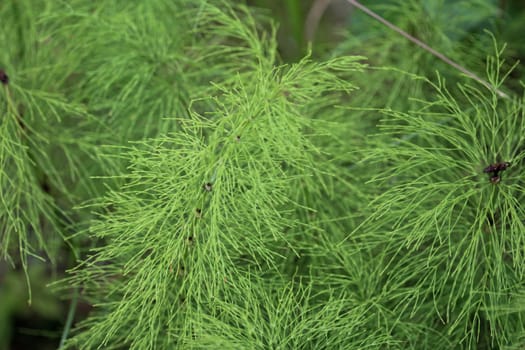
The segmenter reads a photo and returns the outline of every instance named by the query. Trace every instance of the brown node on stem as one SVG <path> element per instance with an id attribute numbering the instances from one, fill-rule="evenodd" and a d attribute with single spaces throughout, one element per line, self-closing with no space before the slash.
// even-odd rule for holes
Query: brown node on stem
<path id="1" fill-rule="evenodd" d="M 51 189 L 48 181 L 46 180 L 45 180 L 41 182 L 41 187 L 42 191 L 48 194 L 52 193 L 51 192 Z"/>
<path id="2" fill-rule="evenodd" d="M 9 82 L 9 78 L 5 71 L 2 69 L 0 69 L 0 81 L 3 85 L 7 85 Z"/>
<path id="3" fill-rule="evenodd" d="M 186 270 L 184 266 L 185 265 L 180 265 L 177 271 L 177 275 L 180 277 L 182 277 L 186 275 Z"/>
<path id="4" fill-rule="evenodd" d="M 501 180 L 500 176 L 496 175 L 494 177 L 493 175 L 490 179 L 490 180 L 492 184 L 496 184 L 500 182 Z"/>
<path id="5" fill-rule="evenodd" d="M 492 164 L 488 166 L 483 170 L 485 173 L 496 172 L 496 173 L 502 171 L 506 170 L 510 165 L 510 162 L 502 162 L 498 163 Z"/>
<path id="6" fill-rule="evenodd" d="M 483 172 L 486 173 L 491 173 L 490 181 L 492 184 L 496 184 L 500 182 L 501 180 L 500 172 L 502 172 L 506 170 L 511 165 L 510 162 L 501 162 L 497 163 L 491 164 L 490 165 L 485 168 L 484 168 Z"/>

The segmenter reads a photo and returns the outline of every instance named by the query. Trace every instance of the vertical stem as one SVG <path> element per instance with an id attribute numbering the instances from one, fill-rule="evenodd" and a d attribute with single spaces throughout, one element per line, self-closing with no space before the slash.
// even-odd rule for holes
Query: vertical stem
<path id="1" fill-rule="evenodd" d="M 59 345 L 59 349 L 62 349 L 68 336 L 70 330 L 72 325 L 75 314 L 78 301 L 79 292 L 79 288 L 77 286 L 74 290 L 74 292 L 73 297 L 70 304 L 66 321 Z"/>
<path id="2" fill-rule="evenodd" d="M 291 27 L 294 38 L 297 44 L 300 52 L 303 48 L 303 43 L 302 22 L 303 24 L 302 15 L 302 9 L 299 0 L 289 0 L 285 1 L 286 11 L 288 14 Z"/>

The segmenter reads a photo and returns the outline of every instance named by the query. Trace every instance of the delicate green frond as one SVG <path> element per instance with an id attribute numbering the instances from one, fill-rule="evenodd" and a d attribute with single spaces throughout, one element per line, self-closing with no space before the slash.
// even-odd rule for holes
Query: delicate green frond
<path id="1" fill-rule="evenodd" d="M 354 87 L 344 79 L 346 74 L 361 68 L 356 58 L 350 57 L 315 63 L 306 59 L 295 65 L 272 68 L 275 52 L 236 47 L 238 59 L 247 61 L 245 70 L 214 86 L 213 98 L 195 101 L 187 117 L 171 119 L 177 130 L 155 140 L 139 142 L 126 151 L 129 162 L 129 173 L 119 176 L 125 183 L 118 191 L 112 191 L 100 206 L 113 208 L 106 214 L 101 214 L 91 228 L 95 238 L 106 239 L 107 245 L 96 249 L 91 257 L 80 265 L 71 281 L 85 288 L 85 296 L 93 300 L 99 312 L 80 327 L 88 327 L 72 341 L 84 348 L 125 344 L 133 348 L 167 347 L 201 337 L 202 319 L 208 312 L 212 318 L 218 311 L 207 305 L 220 296 L 227 298 L 234 292 L 230 286 L 252 274 L 263 275 L 281 270 L 287 257 L 298 254 L 295 243 L 299 241 L 305 223 L 292 216 L 296 210 L 309 210 L 302 194 L 327 190 L 325 182 L 332 175 L 329 157 L 312 142 L 329 134 L 326 122 L 315 118 L 308 107 L 328 108 L 335 100 L 321 96 L 348 94 Z M 233 24 L 246 32 L 245 40 L 255 40 L 256 28 L 248 28 L 233 14 L 206 7 L 203 11 L 212 11 L 219 27 L 234 28 Z M 246 294 L 244 302 L 248 305 L 264 302 Z M 199 112 L 208 106 L 214 107 L 204 113 Z M 235 291 L 237 299 L 244 296 Z M 328 167 L 319 167 L 320 161 Z"/>
<path id="2" fill-rule="evenodd" d="M 434 304 L 434 310 L 428 313 L 426 322 L 436 319 L 442 322 L 443 332 L 447 332 L 456 343 L 473 347 L 482 335 L 490 329 L 490 337 L 500 345 L 507 344 L 512 328 L 508 326 L 508 320 L 485 310 L 509 303 L 508 293 L 516 290 L 523 279 L 525 244 L 523 233 L 525 209 L 521 201 L 524 183 L 520 172 L 525 154 L 523 148 L 523 100 L 500 99 L 493 91 L 468 85 L 460 86 L 461 95 L 456 99 L 446 89 L 444 83 L 440 80 L 434 85 L 436 96 L 431 102 L 419 101 L 421 108 L 410 112 L 386 111 L 384 122 L 378 127 L 396 140 L 394 148 L 386 146 L 383 136 L 378 138 L 376 149 L 368 152 L 366 164 L 382 170 L 368 182 L 386 190 L 371 201 L 371 215 L 353 235 L 368 245 L 375 240 L 382 257 L 387 286 L 396 288 L 405 287 L 412 291 L 409 300 L 413 304 L 411 314 L 422 314 L 426 304 Z M 497 162 L 510 162 L 510 167 L 495 173 L 483 169 Z M 490 72 L 500 71 L 497 58 L 489 62 Z M 489 79 L 497 86 L 502 85 L 496 75 Z M 407 304 L 407 299 L 399 299 L 397 308 Z M 408 140 L 406 134 L 415 135 Z"/>

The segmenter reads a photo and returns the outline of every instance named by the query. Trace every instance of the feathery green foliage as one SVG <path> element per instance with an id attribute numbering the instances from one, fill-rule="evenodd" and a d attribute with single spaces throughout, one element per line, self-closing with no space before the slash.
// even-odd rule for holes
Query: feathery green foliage
<path id="1" fill-rule="evenodd" d="M 0 66 L 10 77 L 0 88 L 0 186 L 0 257 L 26 272 L 38 264 L 34 256 L 65 268 L 76 257 L 76 266 L 52 285 L 73 303 L 67 317 L 71 323 L 78 300 L 93 307 L 86 319 L 64 329 L 61 348 L 98 349 L 217 349 L 518 349 L 524 346 L 524 203 L 524 97 L 510 94 L 517 91 L 516 71 L 492 36 L 476 28 L 494 29 L 497 4 L 480 1 L 389 1 L 373 9 L 485 79 L 490 87 L 462 75 L 394 33 L 354 13 L 346 40 L 326 58 L 316 50 L 294 63 L 283 64 L 279 56 L 275 25 L 259 12 L 224 0 L 190 1 L 49 1 L 12 0 L 0 5 L 0 38 L 8 44 L 0 54 Z M 510 162 L 506 170 L 483 173 L 488 164 Z M 293 35 L 299 42 L 297 18 Z M 368 56 L 371 67 L 357 53 Z M 497 91 L 509 92 L 507 99 Z"/>
<path id="2" fill-rule="evenodd" d="M 39 8 L 32 8 L 29 1 L 19 1 L 0 7 L 1 16 L 6 19 L 0 33 L 3 42 L 8 43 L 1 57 L 9 81 L 2 86 L 0 107 L 2 135 L 0 158 L 2 165 L 0 172 L 2 190 L 1 194 L 0 225 L 1 257 L 15 264 L 19 259 L 25 271 L 28 265 L 28 256 L 56 260 L 58 246 L 70 221 L 63 209 L 77 199 L 76 191 L 90 192 L 90 181 L 86 174 L 86 160 L 98 161 L 95 143 L 98 138 L 88 127 L 97 122 L 84 106 L 67 99 L 53 81 L 61 76 L 54 69 L 50 69 L 54 50 L 45 44 L 34 24 Z M 18 258 L 12 259 L 15 251 L 19 251 Z"/>
<path id="3" fill-rule="evenodd" d="M 420 101 L 421 108 L 411 112 L 384 111 L 386 117 L 380 127 L 383 133 L 394 136 L 395 147 L 384 148 L 384 137 L 379 138 L 377 149 L 369 151 L 364 163 L 382 170 L 369 183 L 386 189 L 371 201 L 371 214 L 356 231 L 360 239 L 367 247 L 376 244 L 373 249 L 381 252 L 381 263 L 387 286 L 406 287 L 406 292 L 400 295 L 396 308 L 411 315 L 425 316 L 422 320 L 443 329 L 456 342 L 454 348 L 466 345 L 472 349 L 481 341 L 503 346 L 509 342 L 511 335 L 524 327 L 519 318 L 498 316 L 497 307 L 512 303 L 511 295 L 523 289 L 524 210 L 523 205 L 523 178 L 518 174 L 525 155 L 523 147 L 523 99 L 501 100 L 492 92 L 470 85 L 461 85 L 462 97 L 453 98 L 441 82 L 434 85 L 436 95 L 433 101 Z M 501 175 L 501 182 L 494 186 L 482 170 L 489 164 L 508 160 L 512 166 Z M 491 81 L 495 87 L 501 85 L 501 78 L 497 75 L 501 66 L 497 59 L 489 63 Z M 409 139 L 402 135 L 416 135 Z"/>
<path id="4" fill-rule="evenodd" d="M 309 239 L 304 227 L 308 223 L 293 213 L 313 211 L 302 197 L 329 195 L 333 190 L 330 156 L 317 147 L 313 139 L 331 137 L 327 128 L 335 125 L 315 118 L 312 112 L 327 107 L 354 88 L 345 78 L 361 67 L 353 57 L 332 60 L 325 63 L 313 63 L 306 59 L 295 65 L 273 68 L 275 43 L 260 45 L 263 41 L 234 17 L 224 16 L 223 26 L 234 24 L 245 31 L 237 34 L 246 41 L 235 43 L 239 58 L 256 62 L 243 64 L 249 68 L 222 84 L 214 84 L 215 91 L 210 99 L 194 101 L 188 117 L 172 119 L 180 130 L 155 139 L 138 143 L 127 152 L 130 172 L 121 176 L 125 184 L 119 189 L 111 192 L 101 205 L 113 209 L 100 217 L 91 229 L 94 235 L 108 241 L 93 256 L 81 265 L 72 281 L 85 288 L 84 292 L 101 311 L 83 324 L 90 330 L 78 336 L 77 342 L 87 347 L 126 344 L 133 348 L 167 347 L 171 344 L 184 344 L 206 335 L 205 318 L 228 312 L 226 300 L 232 299 L 245 305 L 259 305 L 258 299 L 244 299 L 238 290 L 233 297 L 232 285 L 247 284 L 250 279 L 266 275 L 279 276 L 287 258 L 297 255 L 295 241 Z M 203 16 L 208 17 L 217 13 L 218 9 L 207 6 Z M 256 55 L 243 54 L 242 46 Z M 202 106 L 213 106 L 208 112 Z"/>

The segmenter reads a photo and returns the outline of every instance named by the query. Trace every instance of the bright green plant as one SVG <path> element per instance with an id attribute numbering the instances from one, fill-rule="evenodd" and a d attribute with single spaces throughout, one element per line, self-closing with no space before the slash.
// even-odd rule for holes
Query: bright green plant
<path id="1" fill-rule="evenodd" d="M 524 181 L 520 173 L 524 163 L 525 121 L 523 96 L 514 95 L 519 83 L 498 45 L 486 46 L 495 39 L 475 29 L 489 26 L 497 5 L 479 2 L 474 12 L 461 12 L 469 2 L 391 2 L 375 10 L 469 69 L 487 82 L 459 76 L 458 72 L 382 26 L 365 27 L 366 19 L 355 14 L 350 37 L 326 58 L 314 50 L 293 64 L 280 62 L 275 26 L 257 11 L 225 1 L 72 1 L 64 2 L 17 0 L 0 5 L 1 37 L 9 45 L 0 54 L 0 69 L 10 78 L 1 84 L 0 256 L 39 286 L 44 258 L 59 275 L 50 288 L 72 302 L 58 347 L 86 349 L 218 349 L 517 349 L 524 346 Z M 79 301 L 93 306 L 88 316 L 76 324 L 73 320 Z M 452 8 L 464 14 L 453 27 L 448 20 Z M 18 310 L 0 303 L 2 321 Z M 483 169 L 501 162 L 510 162 L 498 171 Z M 294 13 L 295 38 L 300 13 Z M 371 68 L 356 51 L 370 57 Z M 289 11 L 299 4 L 289 0 Z M 10 299 L 15 294 L 0 289 Z M 467 52 L 470 41 L 477 44 Z"/>

